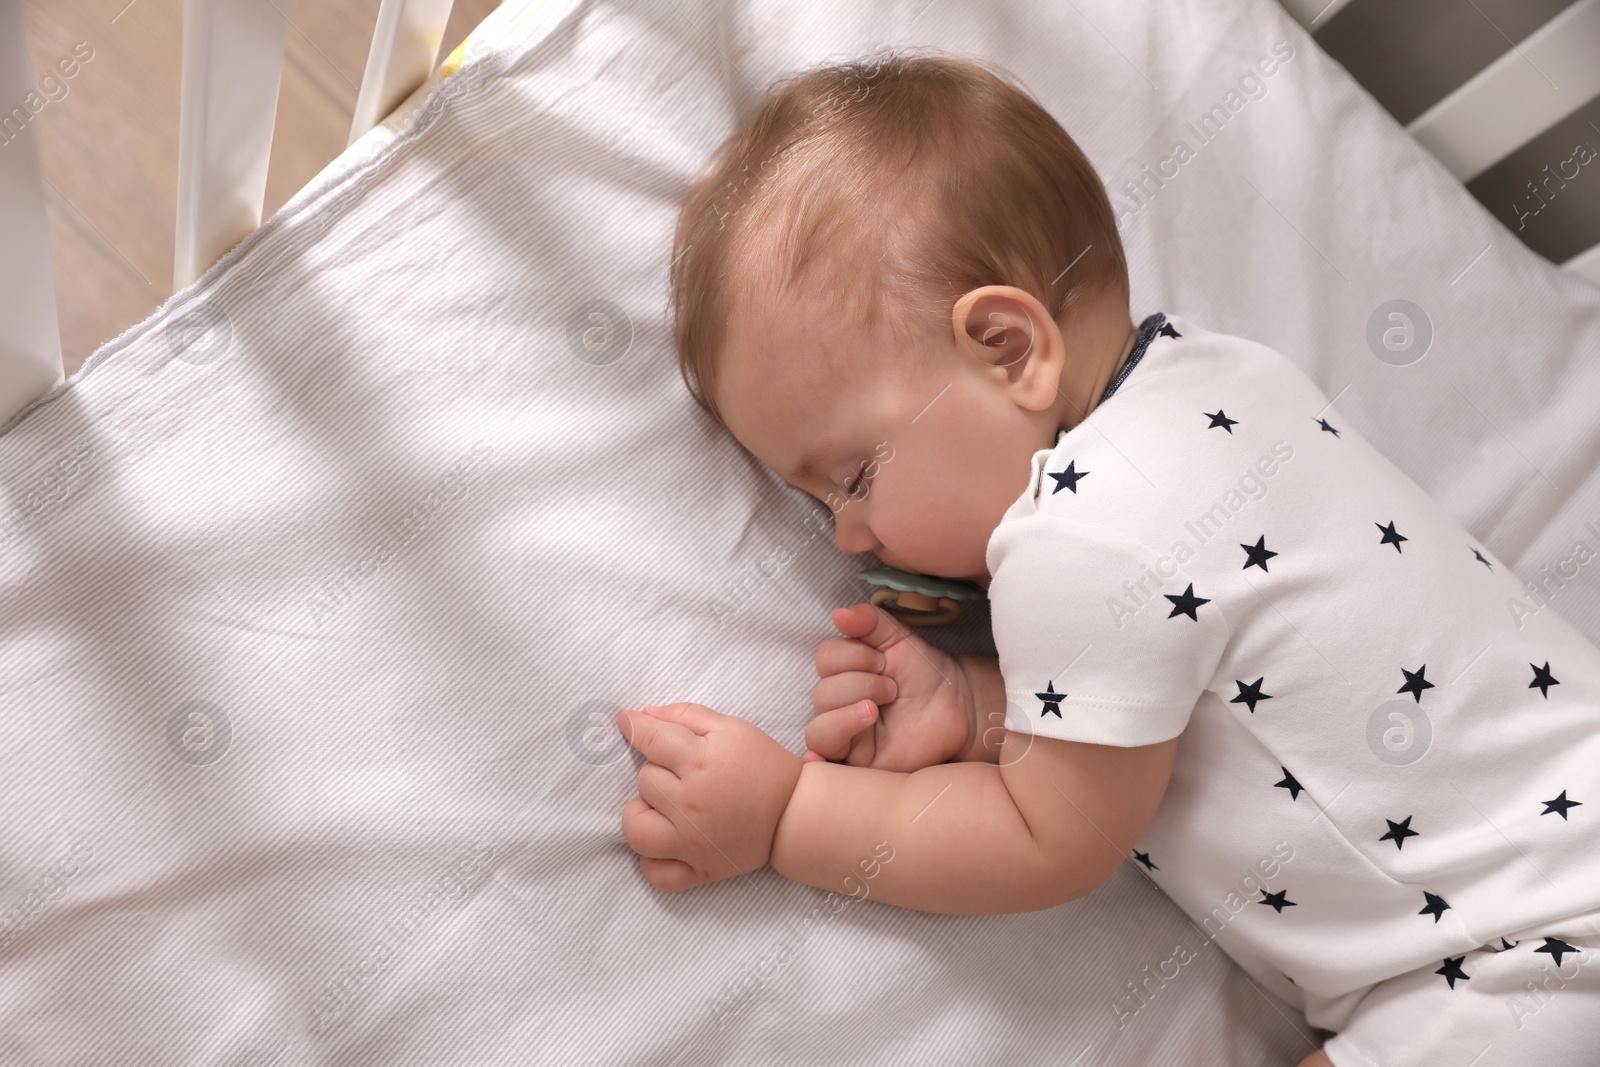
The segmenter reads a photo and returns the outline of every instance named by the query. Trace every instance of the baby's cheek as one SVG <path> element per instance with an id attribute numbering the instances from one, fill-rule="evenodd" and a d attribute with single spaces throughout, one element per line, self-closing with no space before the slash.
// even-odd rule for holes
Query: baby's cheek
<path id="1" fill-rule="evenodd" d="M 1013 494 L 992 476 L 965 483 L 951 479 L 944 491 L 939 494 L 938 513 L 930 517 L 930 528 L 937 531 L 947 573 L 974 576 L 984 573 L 988 541 L 1001 517 L 1020 492 Z"/>
<path id="2" fill-rule="evenodd" d="M 919 572 L 938 574 L 971 574 L 982 568 L 988 533 L 980 529 L 982 521 L 973 508 L 976 503 L 949 480 L 935 478 L 916 486 L 896 486 L 907 495 L 887 508 L 886 523 L 876 531 L 884 545 Z"/>

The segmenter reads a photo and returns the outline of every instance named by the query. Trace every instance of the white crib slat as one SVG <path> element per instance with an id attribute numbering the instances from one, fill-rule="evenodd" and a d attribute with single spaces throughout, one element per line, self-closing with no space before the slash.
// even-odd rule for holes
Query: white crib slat
<path id="1" fill-rule="evenodd" d="M 1282 0 L 1282 5 L 1308 32 L 1312 32 L 1327 24 L 1328 20 L 1351 1 L 1349 0 Z"/>
<path id="2" fill-rule="evenodd" d="M 1574 273 L 1600 288 L 1600 244 L 1597 245 L 1562 264 L 1563 268 Z"/>
<path id="3" fill-rule="evenodd" d="M 1412 122 L 1405 128 L 1463 182 L 1469 181 L 1600 93 L 1600 0 L 1578 0 Z"/>
<path id="4" fill-rule="evenodd" d="M 384 118 L 429 76 L 436 60 L 452 7 L 452 0 L 382 0 L 347 144 L 352 144 Z"/>
<path id="5" fill-rule="evenodd" d="M 7 109 L 0 116 L 0 424 L 63 377 L 51 255 L 33 104 L 42 107 L 42 97 L 35 85 L 27 46 L 22 0 L 0 0 L 0 107 Z"/>
<path id="6" fill-rule="evenodd" d="M 184 288 L 260 224 L 288 23 L 271 0 L 185 0 L 180 118 L 178 193 L 173 288 Z"/>

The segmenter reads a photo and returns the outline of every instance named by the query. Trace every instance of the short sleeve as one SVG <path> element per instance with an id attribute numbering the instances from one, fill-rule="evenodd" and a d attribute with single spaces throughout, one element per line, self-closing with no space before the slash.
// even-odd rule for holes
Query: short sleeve
<path id="1" fill-rule="evenodd" d="M 1110 530 L 1037 514 L 1002 522 L 989 543 L 991 621 L 1007 698 L 1006 726 L 1013 730 L 1073 741 L 1132 747 L 1157 743 L 1179 735 L 1220 663 L 1230 633 L 1219 602 L 1187 577 L 1180 560 L 1158 554 Z"/>

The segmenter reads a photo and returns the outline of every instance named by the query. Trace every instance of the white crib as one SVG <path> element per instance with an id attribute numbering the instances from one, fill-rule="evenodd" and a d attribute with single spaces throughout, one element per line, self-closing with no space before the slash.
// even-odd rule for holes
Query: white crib
<path id="1" fill-rule="evenodd" d="M 180 291 L 260 224 L 288 24 L 276 0 L 185 0 L 173 290 Z M 26 42 L 22 0 L 0 0 L 0 101 L 4 101 L 5 142 L 0 157 L 0 375 L 0 423 L 61 381 L 63 373 L 38 147 L 26 101 L 38 93 Z M 452 6 L 451 0 L 382 0 L 347 142 L 352 146 L 430 80 Z M 537 0 L 513 0 L 503 5 L 469 37 L 442 75 L 484 52 L 543 5 Z"/>

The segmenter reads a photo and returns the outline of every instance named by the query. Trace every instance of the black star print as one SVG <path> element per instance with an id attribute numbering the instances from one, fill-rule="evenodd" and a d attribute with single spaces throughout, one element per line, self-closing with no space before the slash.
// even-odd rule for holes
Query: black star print
<path id="1" fill-rule="evenodd" d="M 1298 906 L 1295 902 L 1286 899 L 1286 890 L 1281 890 L 1275 893 L 1269 894 L 1263 888 L 1261 891 L 1263 899 L 1256 902 L 1256 903 L 1273 907 L 1276 913 L 1281 914 L 1285 907 Z"/>
<path id="2" fill-rule="evenodd" d="M 1579 949 L 1560 939 L 1544 936 L 1544 945 L 1533 950 L 1538 953 L 1547 953 L 1553 956 L 1557 968 L 1561 967 L 1561 958 L 1564 953 L 1577 953 Z"/>
<path id="3" fill-rule="evenodd" d="M 1166 321 L 1158 331 L 1158 335 L 1167 336 L 1173 338 L 1178 338 L 1182 336 L 1173 327 L 1170 323 Z"/>
<path id="4" fill-rule="evenodd" d="M 1210 602 L 1210 599 L 1195 597 L 1191 582 L 1182 595 L 1176 596 L 1169 594 L 1163 595 L 1175 605 L 1167 617 L 1171 618 L 1184 613 L 1193 620 L 1198 621 L 1196 611 L 1199 606 Z"/>
<path id="5" fill-rule="evenodd" d="M 1474 548 L 1472 550 L 1476 560 L 1484 564 L 1491 572 L 1493 569 L 1492 563 L 1486 558 L 1482 554 L 1478 549 Z"/>
<path id="6" fill-rule="evenodd" d="M 1558 797 L 1550 801 L 1543 801 L 1539 802 L 1546 805 L 1546 809 L 1540 813 L 1541 816 L 1545 814 L 1556 813 L 1560 815 L 1565 822 L 1568 818 L 1567 811 L 1572 807 L 1581 806 L 1582 802 L 1568 800 L 1564 789 Z"/>
<path id="7" fill-rule="evenodd" d="M 1248 555 L 1247 561 L 1242 569 L 1247 569 L 1252 566 L 1259 566 L 1264 572 L 1268 572 L 1266 561 L 1280 553 L 1264 548 L 1264 535 L 1261 535 L 1254 546 L 1240 543 L 1240 547 L 1244 549 Z"/>
<path id="8" fill-rule="evenodd" d="M 1322 431 L 1332 433 L 1336 438 L 1340 436 L 1340 431 L 1327 422 L 1323 417 L 1314 419 L 1319 423 Z"/>
<path id="9" fill-rule="evenodd" d="M 1440 896 L 1424 890 L 1425 902 L 1425 907 L 1417 913 L 1421 915 L 1432 915 L 1436 924 L 1442 916 L 1443 912 L 1450 909 L 1448 903 Z"/>
<path id="10" fill-rule="evenodd" d="M 1397 823 L 1393 820 L 1385 819 L 1389 827 L 1389 831 L 1378 840 L 1394 840 L 1398 851 L 1402 849 L 1404 840 L 1410 836 L 1420 836 L 1418 832 L 1409 828 L 1413 816 L 1408 816 L 1401 822 Z"/>
<path id="11" fill-rule="evenodd" d="M 1539 688 L 1543 697 L 1548 700 L 1548 690 L 1549 686 L 1561 684 L 1554 678 L 1549 669 L 1549 664 L 1547 660 L 1542 667 L 1529 664 L 1534 672 L 1534 679 L 1529 684 L 1528 688 Z"/>
<path id="12" fill-rule="evenodd" d="M 1228 702 L 1235 703 L 1246 703 L 1252 715 L 1258 701 L 1272 699 L 1272 695 L 1261 692 L 1264 676 L 1249 684 L 1236 680 L 1236 684 L 1239 689 L 1239 694 Z"/>
<path id="13" fill-rule="evenodd" d="M 1034 695 L 1043 702 L 1041 717 L 1048 714 L 1054 714 L 1059 718 L 1063 718 L 1059 706 L 1061 700 L 1065 699 L 1068 694 L 1064 692 L 1054 692 L 1052 679 L 1047 684 L 1047 690 L 1043 692 L 1036 692 Z"/>
<path id="14" fill-rule="evenodd" d="M 1394 521 L 1392 521 L 1386 525 L 1374 523 L 1384 533 L 1379 545 L 1393 544 L 1396 549 L 1397 553 L 1401 553 L 1400 543 L 1410 539 L 1396 532 Z"/>
<path id="15" fill-rule="evenodd" d="M 1415 672 L 1402 668 L 1406 681 L 1396 692 L 1401 693 L 1411 693 L 1416 703 L 1420 704 L 1420 698 L 1424 690 L 1434 688 L 1434 683 L 1428 682 L 1425 678 L 1426 663 Z"/>
<path id="16" fill-rule="evenodd" d="M 1149 870 L 1159 870 L 1159 867 L 1152 862 L 1148 853 L 1133 850 L 1132 854 L 1135 859 L 1142 864 Z"/>
<path id="17" fill-rule="evenodd" d="M 1500 939 L 1502 947 L 1496 951 L 1504 951 L 1515 947 L 1516 944 L 1520 944 L 1520 940 L 1517 942 L 1508 942 L 1507 939 L 1502 936 Z"/>
<path id="18" fill-rule="evenodd" d="M 1237 424 L 1239 421 L 1228 418 L 1220 407 L 1217 413 L 1203 413 L 1212 420 L 1207 428 L 1223 428 L 1231 435 L 1232 431 L 1231 426 Z"/>
<path id="19" fill-rule="evenodd" d="M 1461 964 L 1464 960 L 1464 957 L 1447 958 L 1443 960 L 1444 966 L 1438 969 L 1434 973 L 1443 975 L 1453 991 L 1456 980 L 1471 980 L 1469 976 L 1461 969 Z"/>
<path id="20" fill-rule="evenodd" d="M 1303 790 L 1303 787 L 1286 768 L 1281 768 L 1284 773 L 1284 779 L 1276 783 L 1274 787 L 1282 787 L 1288 789 L 1290 792 L 1292 800 L 1297 800 L 1299 791 Z"/>
<path id="21" fill-rule="evenodd" d="M 1056 485 L 1052 492 L 1052 496 L 1065 488 L 1075 494 L 1077 482 L 1091 472 L 1087 471 L 1079 472 L 1075 471 L 1075 460 L 1070 462 L 1067 468 L 1061 472 L 1045 472 L 1052 478 L 1056 480 Z"/>

